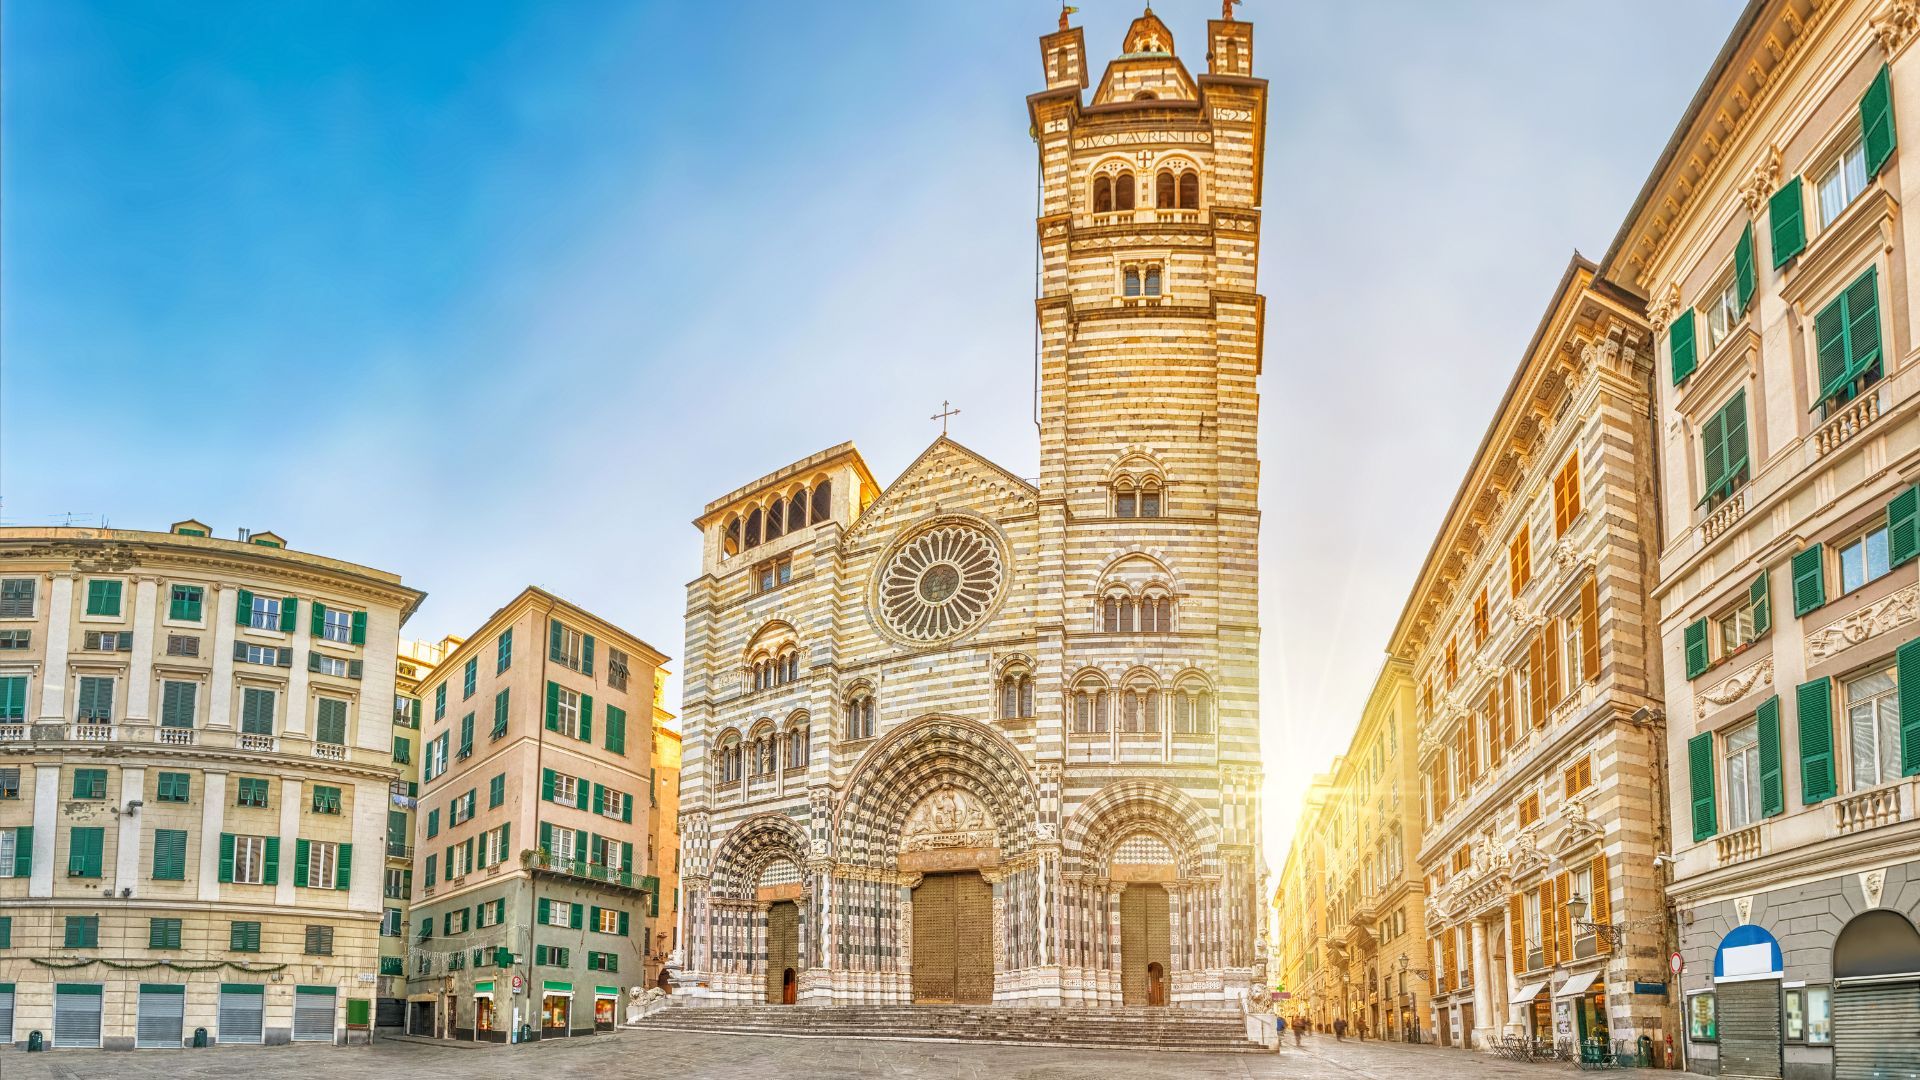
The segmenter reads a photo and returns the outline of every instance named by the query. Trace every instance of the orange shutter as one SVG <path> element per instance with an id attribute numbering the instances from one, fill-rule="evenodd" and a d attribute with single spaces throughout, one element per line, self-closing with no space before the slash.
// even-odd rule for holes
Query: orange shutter
<path id="1" fill-rule="evenodd" d="M 1590 574 L 1582 584 L 1580 595 L 1580 611 L 1582 642 L 1582 659 L 1584 680 L 1589 682 L 1599 678 L 1599 646 L 1596 578 Z"/>
<path id="2" fill-rule="evenodd" d="M 1514 959 L 1514 970 L 1518 972 L 1528 970 L 1526 941 L 1525 937 L 1524 898 L 1517 894 L 1510 897 L 1509 906 L 1510 923 L 1509 932 L 1509 953 Z"/>
<path id="3" fill-rule="evenodd" d="M 1534 728 L 1539 729 L 1546 727 L 1546 703 L 1545 664 L 1542 638 L 1537 632 L 1529 641 L 1529 701 Z"/>
<path id="4" fill-rule="evenodd" d="M 1463 732 L 1464 752 L 1466 756 L 1467 772 L 1470 779 L 1477 780 L 1480 772 L 1480 738 L 1478 713 L 1468 712 L 1465 718 Z"/>
<path id="5" fill-rule="evenodd" d="M 1549 620 L 1544 627 L 1545 643 L 1543 647 L 1546 665 L 1545 678 L 1546 701 L 1549 708 L 1558 705 L 1564 696 L 1560 651 L 1560 626 L 1558 620 Z"/>
<path id="6" fill-rule="evenodd" d="M 1555 879 L 1549 877 L 1542 880 L 1539 890 L 1541 916 L 1540 923 L 1544 966 L 1551 967 L 1559 962 L 1557 928 L 1555 913 L 1557 908 Z"/>
<path id="7" fill-rule="evenodd" d="M 1564 871 L 1560 876 L 1557 894 L 1558 906 L 1557 910 L 1558 936 L 1564 954 L 1563 959 L 1570 962 L 1574 959 L 1572 917 L 1567 902 L 1572 894 L 1572 877 L 1570 872 Z"/>
<path id="8" fill-rule="evenodd" d="M 1457 957 L 1454 931 L 1445 931 L 1442 941 L 1442 953 L 1443 965 L 1445 970 L 1442 981 L 1449 989 L 1453 984 L 1453 978 L 1457 968 Z"/>
<path id="9" fill-rule="evenodd" d="M 1610 887 L 1607 858 L 1604 854 L 1595 854 L 1591 866 L 1593 896 L 1590 903 L 1590 917 L 1593 923 L 1602 926 L 1610 926 L 1612 922 Z M 1599 935 L 1596 944 L 1600 953 L 1607 953 L 1612 950 L 1605 935 Z"/>

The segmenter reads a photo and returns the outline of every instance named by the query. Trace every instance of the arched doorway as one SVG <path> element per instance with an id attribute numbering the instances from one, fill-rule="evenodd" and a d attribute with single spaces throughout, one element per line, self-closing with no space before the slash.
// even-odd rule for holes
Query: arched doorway
<path id="1" fill-rule="evenodd" d="M 795 1004 L 797 997 L 797 976 L 794 968 L 790 967 L 783 970 L 782 978 L 780 1003 L 786 1005 Z"/>
<path id="2" fill-rule="evenodd" d="M 1147 1004 L 1151 1006 L 1166 1006 L 1165 968 L 1161 963 L 1156 961 L 1148 964 L 1146 973 L 1147 989 Z"/>
<path id="3" fill-rule="evenodd" d="M 1834 992 L 1833 999 L 1834 1080 L 1873 1080 L 1920 1075 L 1920 933 L 1901 912 L 1874 908 L 1850 920 L 1837 938 L 1833 953 Z"/>
<path id="4" fill-rule="evenodd" d="M 993 997 L 992 920 L 992 889 L 978 871 L 927 874 L 912 891 L 912 989 L 915 1003 L 990 1003 Z"/>
<path id="5" fill-rule="evenodd" d="M 1165 887 L 1155 882 L 1127 884 L 1121 896 L 1121 954 L 1123 1003 L 1131 1005 L 1166 1005 L 1165 971 L 1171 960 L 1168 894 Z"/>
<path id="6" fill-rule="evenodd" d="M 1773 935 L 1758 925 L 1743 924 L 1728 931 L 1715 952 L 1714 975 L 1719 1044 L 1720 1075 L 1775 1080 L 1783 1076 L 1781 981 L 1783 977 L 1782 950 Z"/>
<path id="7" fill-rule="evenodd" d="M 766 905 L 765 926 L 765 1003 L 770 1004 L 793 1004 L 797 993 L 797 971 L 800 965 L 800 916 L 797 896 L 800 885 L 800 872 L 797 866 L 783 858 L 768 863 L 761 876 L 757 894 Z"/>

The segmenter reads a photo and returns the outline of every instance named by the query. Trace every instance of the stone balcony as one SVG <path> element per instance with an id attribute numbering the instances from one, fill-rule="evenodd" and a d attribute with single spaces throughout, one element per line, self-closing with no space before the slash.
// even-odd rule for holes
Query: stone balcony
<path id="1" fill-rule="evenodd" d="M 1749 861 L 1762 855 L 1762 824 L 1756 824 L 1716 838 L 1716 852 L 1718 864 L 1724 866 Z"/>
<path id="2" fill-rule="evenodd" d="M 1747 508 L 1747 489 L 1743 487 L 1725 499 L 1704 518 L 1700 526 L 1703 542 L 1711 542 L 1743 517 Z"/>
<path id="3" fill-rule="evenodd" d="M 1880 416 L 1882 411 L 1877 386 L 1871 392 L 1841 406 L 1813 433 L 1812 442 L 1816 459 L 1829 454 L 1860 433 Z"/>
<path id="4" fill-rule="evenodd" d="M 1831 805 L 1837 834 L 1846 835 L 1904 821 L 1912 814 L 1911 799 L 1905 796 L 1906 781 L 1896 783 L 1837 798 Z"/>

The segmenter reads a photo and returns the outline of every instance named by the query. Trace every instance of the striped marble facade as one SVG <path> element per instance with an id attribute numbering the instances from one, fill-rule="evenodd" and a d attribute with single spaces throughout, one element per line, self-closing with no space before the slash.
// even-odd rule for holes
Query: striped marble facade
<path id="1" fill-rule="evenodd" d="M 1260 969 L 1256 380 L 1261 365 L 1263 300 L 1255 291 L 1265 82 L 1251 77 L 1251 26 L 1210 22 L 1210 71 L 1194 78 L 1176 58 L 1168 29 L 1150 13 L 1136 20 L 1090 103 L 1082 33 L 1066 28 L 1041 40 L 1049 87 L 1029 98 L 1042 178 L 1039 400 L 1042 475 L 1030 483 L 942 436 L 883 491 L 849 442 L 791 464 L 710 503 L 701 516 L 703 571 L 688 587 L 681 822 L 684 888 L 680 983 L 706 1002 L 765 1001 L 768 906 L 791 900 L 800 905 L 800 1003 L 913 1001 L 913 889 L 928 873 L 978 872 L 991 884 L 993 918 L 974 944 L 992 952 L 995 1002 L 1052 1005 L 1122 1002 L 1121 896 L 1130 886 L 1165 888 L 1166 1001 L 1223 1006 L 1244 995 Z M 966 614 L 963 629 L 927 634 L 888 615 L 925 602 Z M 945 577 L 910 560 L 935 533 L 962 538 Z"/>

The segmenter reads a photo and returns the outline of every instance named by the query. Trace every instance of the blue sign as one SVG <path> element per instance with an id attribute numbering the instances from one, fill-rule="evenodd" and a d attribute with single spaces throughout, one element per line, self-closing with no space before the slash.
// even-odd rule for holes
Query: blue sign
<path id="1" fill-rule="evenodd" d="M 1783 978 L 1783 956 L 1779 943 L 1768 931 L 1756 925 L 1743 924 L 1728 932 L 1723 938 L 1715 954 L 1713 972 L 1715 982 L 1733 982 Z"/>

